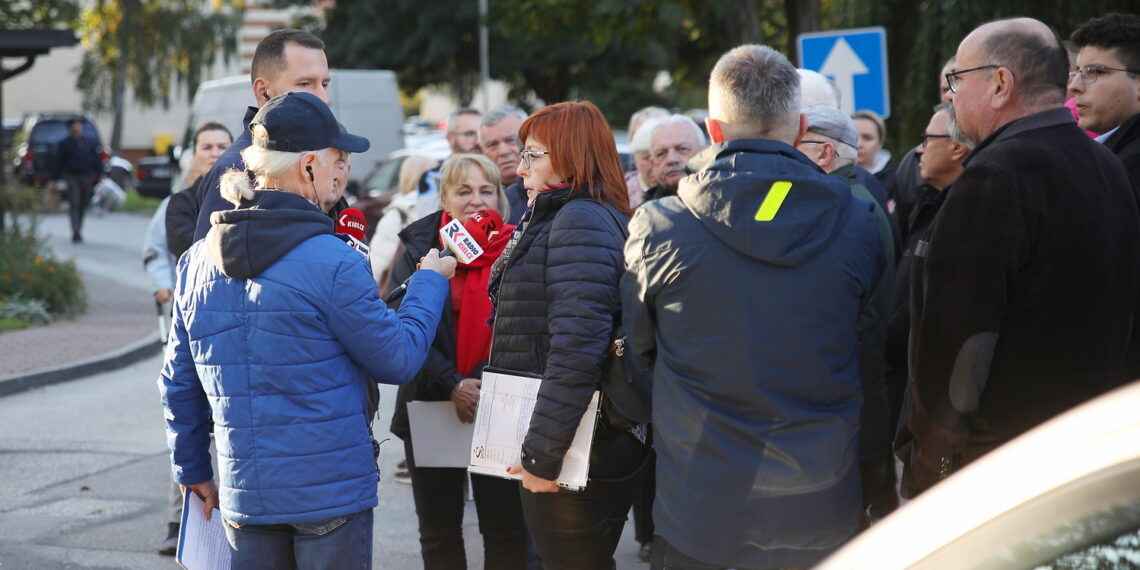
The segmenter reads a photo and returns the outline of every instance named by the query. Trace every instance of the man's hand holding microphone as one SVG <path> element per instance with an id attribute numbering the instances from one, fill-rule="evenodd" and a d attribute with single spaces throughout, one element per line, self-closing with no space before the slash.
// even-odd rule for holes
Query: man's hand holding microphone
<path id="1" fill-rule="evenodd" d="M 451 279 L 455 273 L 457 262 L 455 256 L 441 256 L 439 250 L 432 248 L 422 257 L 417 265 L 417 269 L 424 269 L 438 272 L 446 278 Z"/>

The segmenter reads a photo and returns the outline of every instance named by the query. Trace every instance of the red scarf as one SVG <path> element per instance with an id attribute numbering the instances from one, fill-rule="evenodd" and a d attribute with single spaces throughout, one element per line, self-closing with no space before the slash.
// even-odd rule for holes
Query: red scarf
<path id="1" fill-rule="evenodd" d="M 487 322 L 491 315 L 492 306 L 487 290 L 492 265 L 502 252 L 509 241 L 514 226 L 505 225 L 489 244 L 483 244 L 484 253 L 469 264 L 459 263 L 454 276 L 450 282 L 450 289 L 454 321 L 456 325 L 456 367 L 460 374 L 467 378 L 475 366 L 489 358 L 493 330 Z M 441 228 L 453 219 L 445 210 L 441 218 Z"/>

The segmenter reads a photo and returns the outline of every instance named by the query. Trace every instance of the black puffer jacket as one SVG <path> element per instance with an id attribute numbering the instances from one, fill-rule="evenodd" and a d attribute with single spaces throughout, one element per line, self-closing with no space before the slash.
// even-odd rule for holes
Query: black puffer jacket
<path id="1" fill-rule="evenodd" d="M 392 433 L 404 441 L 411 434 L 407 412 L 407 401 L 449 401 L 453 389 L 464 377 L 456 370 L 456 334 L 451 298 L 449 294 L 446 299 L 434 340 L 428 351 L 423 367 L 410 383 L 400 386 L 397 395 L 395 411 L 389 428 Z M 415 272 L 418 261 L 432 248 L 440 248 L 438 231 L 441 225 L 442 209 L 404 227 L 398 236 L 405 247 L 404 253 L 393 268 L 392 283 L 399 284 Z M 480 378 L 484 364 L 479 364 L 472 372 L 471 377 Z M 400 304 L 397 300 L 392 308 L 396 310 Z"/>
<path id="2" fill-rule="evenodd" d="M 581 417 L 600 381 L 600 370 L 612 333 L 613 325 L 621 310 L 619 284 L 624 268 L 623 237 L 610 210 L 588 197 L 585 189 L 557 189 L 537 196 L 531 220 L 510 255 L 499 284 L 491 359 L 492 367 L 543 375 L 543 379 L 528 434 L 521 450 L 526 471 L 545 479 L 556 479 Z M 615 215 L 622 225 L 629 222 L 623 214 Z"/>

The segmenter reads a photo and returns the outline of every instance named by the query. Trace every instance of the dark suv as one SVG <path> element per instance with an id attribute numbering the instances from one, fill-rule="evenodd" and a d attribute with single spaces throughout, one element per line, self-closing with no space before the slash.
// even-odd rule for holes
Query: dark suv
<path id="1" fill-rule="evenodd" d="M 26 116 L 20 129 L 15 133 L 13 141 L 15 146 L 14 163 L 14 178 L 27 185 L 42 185 L 51 179 L 55 166 L 57 148 L 60 142 L 68 136 L 68 123 L 75 118 L 84 122 L 83 138 L 100 148 L 100 152 L 105 163 L 109 156 L 102 145 L 98 130 L 89 117 L 78 113 L 37 113 Z"/>

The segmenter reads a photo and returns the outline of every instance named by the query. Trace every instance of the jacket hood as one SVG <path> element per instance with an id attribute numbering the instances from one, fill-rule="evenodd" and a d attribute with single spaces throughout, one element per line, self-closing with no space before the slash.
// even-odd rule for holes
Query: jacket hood
<path id="1" fill-rule="evenodd" d="M 678 196 L 690 212 L 715 236 L 729 247 L 751 258 L 779 266 L 797 266 L 821 252 L 834 240 L 842 228 L 852 204 L 851 191 L 846 180 L 825 173 L 794 148 L 778 141 L 747 139 L 712 145 L 690 160 L 690 166 L 699 171 L 679 182 Z"/>
<path id="2" fill-rule="evenodd" d="M 314 236 L 333 233 L 333 221 L 317 207 L 303 197 L 284 191 L 258 191 L 252 200 L 244 201 L 237 209 L 214 212 L 211 217 L 212 226 L 207 234 L 205 247 L 211 261 L 226 276 L 237 279 L 248 279 L 259 274 L 300 243 Z"/>

